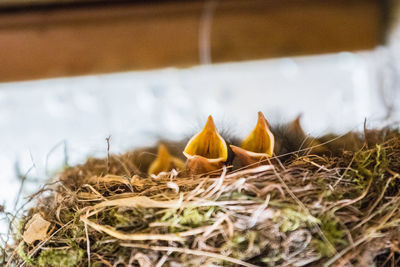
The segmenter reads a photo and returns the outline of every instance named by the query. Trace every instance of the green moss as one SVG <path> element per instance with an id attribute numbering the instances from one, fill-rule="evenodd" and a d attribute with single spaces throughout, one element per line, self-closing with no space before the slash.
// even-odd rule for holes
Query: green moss
<path id="1" fill-rule="evenodd" d="M 261 254 L 267 245 L 268 241 L 262 239 L 257 231 L 246 231 L 242 233 L 235 233 L 233 237 L 227 242 L 223 245 L 222 250 L 225 254 L 229 254 L 229 256 L 239 259 L 245 260 Z"/>
<path id="2" fill-rule="evenodd" d="M 183 217 L 182 215 L 179 223 L 183 225 L 187 225 L 193 227 L 195 227 L 203 225 L 209 221 L 215 209 L 215 207 L 211 207 L 207 209 L 199 211 L 199 208 L 187 208 L 183 210 Z"/>
<path id="3" fill-rule="evenodd" d="M 38 266 L 43 267 L 57 267 L 61 266 L 66 267 L 72 267 L 77 266 L 82 260 L 84 253 L 83 249 L 75 248 L 74 249 L 62 250 L 57 249 L 43 250 L 40 254 L 38 258 Z"/>
<path id="4" fill-rule="evenodd" d="M 217 208 L 213 206 L 209 207 L 188 207 L 184 209 L 180 214 L 174 209 L 168 210 L 161 219 L 162 222 L 168 222 L 172 227 L 171 231 L 174 232 L 179 231 L 179 226 L 191 227 L 195 227 L 212 224 L 213 222 L 211 219 L 213 213 L 217 211 Z"/>
<path id="5" fill-rule="evenodd" d="M 109 236 L 99 236 L 96 240 L 95 242 L 91 242 L 91 249 L 94 251 L 96 251 L 101 254 L 114 254 L 121 247 L 119 243 L 120 242 L 106 242 L 109 241 Z"/>
<path id="6" fill-rule="evenodd" d="M 98 214 L 98 218 L 101 223 L 109 225 L 116 228 L 118 230 L 134 232 L 140 231 L 148 227 L 148 219 L 154 216 L 154 210 L 152 209 L 134 208 L 136 209 L 125 209 L 117 207 L 118 208 L 113 208 Z"/>
<path id="7" fill-rule="evenodd" d="M 339 222 L 334 216 L 326 214 L 320 217 L 320 228 L 323 233 L 325 237 L 329 242 L 329 243 L 322 239 L 316 238 L 312 240 L 312 244 L 322 256 L 326 256 L 328 257 L 332 256 L 335 252 L 335 248 L 339 246 L 343 246 L 348 245 L 344 238 L 345 234 L 344 230 L 340 226 Z"/>
<path id="8" fill-rule="evenodd" d="M 279 255 L 271 257 L 263 257 L 261 261 L 264 263 L 274 263 L 280 261 L 282 259 L 282 255 L 279 254 Z"/>
<path id="9" fill-rule="evenodd" d="M 63 234 L 66 239 L 73 239 L 86 236 L 85 235 L 85 230 L 83 222 L 80 221 L 75 224 L 72 224 Z"/>
<path id="10" fill-rule="evenodd" d="M 296 230 L 301 227 L 307 227 L 312 225 L 313 224 L 320 223 L 319 219 L 316 218 L 310 215 L 303 212 L 297 211 L 293 209 L 289 208 L 285 208 L 283 209 L 278 211 L 275 215 L 273 219 L 274 223 L 280 223 L 280 231 L 285 232 L 295 231 Z"/>
<path id="11" fill-rule="evenodd" d="M 18 221 L 15 233 L 16 237 L 16 239 L 22 239 L 23 234 L 26 223 L 32 218 L 29 216 L 24 216 Z"/>
<path id="12" fill-rule="evenodd" d="M 68 222 L 72 220 L 75 222 L 79 221 L 79 215 L 75 210 L 69 209 L 62 209 L 60 213 L 60 217 L 61 221 L 66 222 Z"/>
<path id="13" fill-rule="evenodd" d="M 359 187 L 363 190 L 366 186 L 368 182 L 371 178 L 375 180 L 383 180 L 387 169 L 390 163 L 390 156 L 388 156 L 387 150 L 388 148 L 381 145 L 376 145 L 375 149 L 363 150 L 358 151 L 354 155 L 353 164 L 351 170 L 347 173 L 353 181 L 357 183 Z"/>
<path id="14" fill-rule="evenodd" d="M 23 242 L 21 242 L 18 247 L 18 254 L 22 260 L 23 260 L 30 265 L 34 265 L 35 264 L 35 260 L 27 255 L 25 252 L 25 243 Z"/>

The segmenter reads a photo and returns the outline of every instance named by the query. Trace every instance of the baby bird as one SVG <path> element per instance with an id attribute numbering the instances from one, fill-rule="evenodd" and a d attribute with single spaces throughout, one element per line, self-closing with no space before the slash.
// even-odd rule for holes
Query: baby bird
<path id="1" fill-rule="evenodd" d="M 162 172 L 167 172 L 173 169 L 182 170 L 184 169 L 185 161 L 186 159 L 182 153 L 183 150 L 188 139 L 178 141 L 163 140 L 159 140 L 155 146 L 145 147 L 139 148 L 127 153 L 127 159 L 132 162 L 136 174 L 145 175 L 149 175 L 153 174 L 156 175 Z"/>
<path id="2" fill-rule="evenodd" d="M 183 153 L 187 159 L 186 165 L 186 169 L 192 174 L 208 173 L 216 170 L 221 169 L 228 159 L 228 147 L 225 140 L 218 132 L 214 123 L 212 116 L 209 116 L 206 124 L 203 130 L 191 138 L 184 149 Z"/>
<path id="3" fill-rule="evenodd" d="M 158 147 L 158 151 L 156 159 L 152 162 L 148 169 L 147 173 L 150 175 L 154 174 L 155 175 L 156 175 L 162 172 L 167 172 L 173 169 L 182 170 L 183 170 L 185 165 L 183 161 L 180 159 L 171 155 L 168 151 L 165 145 L 161 143 Z"/>
<path id="4" fill-rule="evenodd" d="M 257 123 L 255 127 L 252 131 L 242 142 L 240 147 L 233 145 L 229 145 L 242 166 L 252 165 L 265 159 L 273 156 L 274 152 L 275 140 L 274 134 L 271 132 L 269 124 L 262 113 L 263 112 L 258 112 L 258 119 Z"/>
<path id="5" fill-rule="evenodd" d="M 297 116 L 294 120 L 286 124 L 276 126 L 271 128 L 276 137 L 275 150 L 274 149 L 275 155 L 280 156 L 280 160 L 284 160 L 290 157 L 290 154 L 296 153 L 297 154 L 307 154 L 305 153 L 322 154 L 327 151 L 326 147 L 322 146 L 319 140 L 310 136 L 306 134 L 301 126 L 301 122 L 300 121 L 301 117 Z"/>

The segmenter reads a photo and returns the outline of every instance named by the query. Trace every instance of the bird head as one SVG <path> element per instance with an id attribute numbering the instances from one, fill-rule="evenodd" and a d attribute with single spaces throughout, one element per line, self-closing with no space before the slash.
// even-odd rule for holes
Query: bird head
<path id="1" fill-rule="evenodd" d="M 177 158 L 172 156 L 169 152 L 164 144 L 159 144 L 158 149 L 157 158 L 152 162 L 148 170 L 148 174 L 150 175 L 152 174 L 157 175 L 162 172 L 167 172 L 173 170 L 171 169 L 183 170 L 184 168 L 184 162 Z"/>
<path id="2" fill-rule="evenodd" d="M 193 174 L 197 174 L 209 172 L 214 171 L 220 169 L 228 157 L 228 150 L 227 145 L 225 141 L 218 132 L 214 123 L 212 116 L 209 116 L 205 126 L 202 131 L 194 135 L 188 142 L 185 148 L 183 153 L 187 159 L 187 168 L 189 172 Z"/>
<path id="3" fill-rule="evenodd" d="M 269 123 L 261 112 L 258 112 L 258 119 L 257 123 L 255 127 L 250 133 L 242 142 L 240 147 L 232 145 L 230 146 L 232 150 L 240 161 L 241 165 L 245 166 L 259 162 L 269 157 L 272 157 L 274 152 L 275 139 L 273 134 L 270 129 Z"/>

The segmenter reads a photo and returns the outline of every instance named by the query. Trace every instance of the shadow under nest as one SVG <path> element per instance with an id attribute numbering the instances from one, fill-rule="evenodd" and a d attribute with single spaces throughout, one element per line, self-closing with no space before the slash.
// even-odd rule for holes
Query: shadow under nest
<path id="1" fill-rule="evenodd" d="M 27 212 L 14 236 L 15 245 L 8 248 L 10 255 L 8 266 L 120 266 L 193 266 L 197 265 L 222 266 L 399 266 L 400 216 L 400 134 L 396 131 L 381 130 L 372 132 L 383 137 L 371 142 L 366 139 L 361 149 L 354 151 L 343 151 L 333 154 L 292 153 L 283 160 L 277 156 L 263 165 L 234 170 L 225 167 L 215 174 L 201 175 L 183 175 L 175 171 L 152 176 L 140 176 L 138 167 L 134 163 L 135 154 L 131 152 L 102 159 L 88 159 L 85 164 L 67 168 L 59 176 L 56 183 L 46 186 L 42 193 L 34 198 L 36 205 Z M 30 243 L 26 242 L 27 224 L 37 215 L 46 224 L 45 236 Z"/>

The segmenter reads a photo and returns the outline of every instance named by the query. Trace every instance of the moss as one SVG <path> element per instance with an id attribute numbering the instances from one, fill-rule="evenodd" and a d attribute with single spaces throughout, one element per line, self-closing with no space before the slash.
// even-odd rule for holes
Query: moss
<path id="1" fill-rule="evenodd" d="M 38 258 L 38 266 L 43 267 L 57 267 L 61 266 L 66 267 L 72 267 L 77 266 L 82 260 L 84 253 L 83 249 L 75 248 L 71 249 L 63 250 L 57 249 L 43 250 L 40 254 Z"/>
<path id="2" fill-rule="evenodd" d="M 280 261 L 282 259 L 282 255 L 276 255 L 278 256 L 268 257 L 263 257 L 262 260 L 263 263 L 274 263 Z"/>
<path id="3" fill-rule="evenodd" d="M 211 220 L 212 215 L 217 211 L 217 207 L 211 206 L 209 207 L 188 207 L 184 209 L 181 213 L 178 213 L 177 210 L 173 209 L 168 210 L 161 219 L 162 222 L 168 222 L 172 226 L 171 229 L 174 232 L 178 231 L 179 226 L 192 227 L 196 227 L 201 226 L 208 225 L 214 222 L 214 220 Z"/>
<path id="4" fill-rule="evenodd" d="M 206 224 L 210 220 L 211 216 L 215 209 L 215 207 L 210 207 L 206 209 L 199 210 L 199 208 L 190 208 L 190 207 L 183 210 L 183 214 L 180 219 L 179 223 L 183 225 L 187 225 L 193 227 L 195 227 Z"/>
<path id="5" fill-rule="evenodd" d="M 28 222 L 31 217 L 32 216 L 24 216 L 18 221 L 15 233 L 16 237 L 16 239 L 22 239 L 23 234 L 26 223 Z"/>
<path id="6" fill-rule="evenodd" d="M 74 239 L 80 237 L 84 237 L 85 235 L 85 233 L 84 224 L 80 221 L 71 225 L 63 234 L 66 239 Z"/>
<path id="7" fill-rule="evenodd" d="M 109 238 L 108 235 L 97 240 L 91 244 L 91 249 L 94 251 L 96 251 L 101 254 L 114 254 L 121 248 L 118 242 L 114 242 L 112 243 L 106 241 L 110 239 Z"/>
<path id="8" fill-rule="evenodd" d="M 62 209 L 60 213 L 60 218 L 63 222 L 67 222 L 72 220 L 76 221 L 80 220 L 79 219 L 78 213 L 74 210 L 68 209 Z"/>
<path id="9" fill-rule="evenodd" d="M 306 227 L 311 226 L 311 225 L 316 223 L 320 223 L 319 219 L 316 218 L 311 215 L 289 208 L 285 208 L 283 209 L 278 211 L 275 215 L 273 219 L 274 223 L 279 223 L 280 225 L 279 227 L 281 232 L 287 232 L 294 231 L 301 227 Z"/>
<path id="10" fill-rule="evenodd" d="M 232 257 L 240 259 L 248 259 L 261 254 L 261 253 L 265 248 L 268 242 L 261 237 L 257 231 L 253 231 L 249 230 L 241 233 L 235 233 L 233 237 L 227 242 L 222 246 L 222 250 L 225 254 L 229 254 Z"/>
<path id="11" fill-rule="evenodd" d="M 29 256 L 25 253 L 25 243 L 23 242 L 22 241 L 18 247 L 18 254 L 20 257 L 22 259 L 27 263 L 30 265 L 35 265 L 35 260 Z"/>
<path id="12" fill-rule="evenodd" d="M 148 227 L 147 219 L 153 217 L 154 217 L 154 209 L 146 209 L 140 208 L 128 209 L 118 208 L 113 208 L 103 212 L 99 213 L 99 220 L 104 224 L 106 224 L 116 228 L 118 230 L 135 232 L 139 231 Z"/>
<path id="13" fill-rule="evenodd" d="M 390 158 L 388 155 L 387 150 L 388 148 L 382 145 L 376 145 L 375 148 L 367 150 L 360 150 L 354 154 L 353 162 L 354 162 L 348 174 L 353 181 L 357 183 L 361 190 L 364 190 L 368 182 L 371 178 L 375 180 L 383 180 L 387 169 L 390 163 Z"/>
<path id="14" fill-rule="evenodd" d="M 312 240 L 312 244 L 323 257 L 327 256 L 328 257 L 332 256 L 335 252 L 334 248 L 338 248 L 339 246 L 343 246 L 348 245 L 344 238 L 345 234 L 344 230 L 341 228 L 337 218 L 329 214 L 325 214 L 320 217 L 320 228 L 324 235 L 326 239 L 325 241 L 319 238 L 315 238 Z M 326 242 L 328 239 L 329 243 Z"/>

